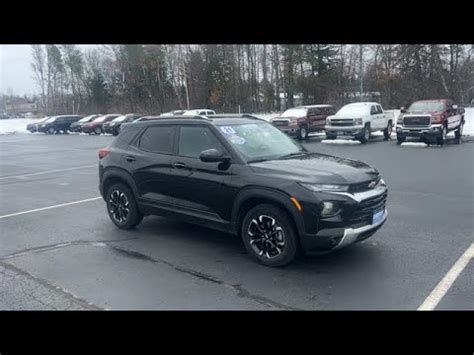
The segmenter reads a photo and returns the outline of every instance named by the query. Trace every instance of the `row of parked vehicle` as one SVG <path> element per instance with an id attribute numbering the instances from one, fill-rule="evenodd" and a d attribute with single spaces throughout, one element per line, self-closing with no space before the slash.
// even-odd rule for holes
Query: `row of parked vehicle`
<path id="1" fill-rule="evenodd" d="M 109 133 L 115 136 L 119 134 L 122 124 L 143 120 L 153 119 L 172 115 L 197 116 L 195 115 L 207 116 L 216 115 L 215 111 L 207 109 L 199 109 L 197 110 L 177 110 L 164 113 L 159 116 L 146 116 L 137 113 L 119 114 L 92 114 L 85 117 L 81 115 L 62 115 L 47 117 L 38 123 L 27 124 L 27 130 L 33 133 L 40 132 L 48 134 L 52 134 L 72 132 L 79 132 L 93 134 Z"/>
<path id="2" fill-rule="evenodd" d="M 365 102 L 353 103 L 343 106 L 338 112 L 332 105 L 311 105 L 292 108 L 285 111 L 278 117 L 274 118 L 270 121 L 282 131 L 301 140 L 308 139 L 309 133 L 325 131 L 327 139 L 346 138 L 359 140 L 362 144 L 367 142 L 373 132 L 382 131 L 386 140 L 391 136 L 393 128 L 396 124 L 397 143 L 401 144 L 408 138 L 414 137 L 425 143 L 443 145 L 447 138 L 447 133 L 455 131 L 455 143 L 460 143 L 464 124 L 464 108 L 456 106 L 452 100 L 445 99 L 415 101 L 408 108 L 402 107 L 400 115 L 396 118 L 393 112 L 384 111 L 381 105 L 375 102 Z"/>

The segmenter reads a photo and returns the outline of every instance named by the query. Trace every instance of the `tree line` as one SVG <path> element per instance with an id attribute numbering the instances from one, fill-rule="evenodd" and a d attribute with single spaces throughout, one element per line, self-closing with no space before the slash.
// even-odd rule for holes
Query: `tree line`
<path id="1" fill-rule="evenodd" d="M 85 50 L 73 45 L 33 45 L 31 66 L 39 89 L 39 100 L 44 114 L 112 112 L 137 112 L 145 114 L 157 114 L 176 109 L 209 108 L 221 112 L 269 112 L 280 111 L 299 103 L 306 104 L 328 103 L 338 106 L 354 101 L 373 99 L 388 108 L 396 108 L 415 100 L 429 98 L 450 98 L 462 104 L 469 104 L 474 98 L 474 45 L 341 45 L 323 44 L 281 45 L 274 44 L 208 45 L 104 45 Z"/>

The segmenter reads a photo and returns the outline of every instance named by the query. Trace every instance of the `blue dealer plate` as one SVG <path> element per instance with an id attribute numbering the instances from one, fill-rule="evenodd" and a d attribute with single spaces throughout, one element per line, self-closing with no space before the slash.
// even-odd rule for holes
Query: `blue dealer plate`
<path id="1" fill-rule="evenodd" d="M 384 211 L 383 210 L 379 210 L 373 214 L 373 219 L 372 224 L 376 224 L 382 221 L 384 215 Z"/>

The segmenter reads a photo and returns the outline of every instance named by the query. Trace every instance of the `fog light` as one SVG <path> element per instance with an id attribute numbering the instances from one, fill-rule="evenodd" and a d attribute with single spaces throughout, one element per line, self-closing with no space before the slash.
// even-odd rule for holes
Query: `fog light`
<path id="1" fill-rule="evenodd" d="M 336 202 L 334 202 L 324 201 L 322 204 L 321 216 L 323 217 L 327 217 L 335 215 L 339 212 L 340 208 L 339 204 Z"/>

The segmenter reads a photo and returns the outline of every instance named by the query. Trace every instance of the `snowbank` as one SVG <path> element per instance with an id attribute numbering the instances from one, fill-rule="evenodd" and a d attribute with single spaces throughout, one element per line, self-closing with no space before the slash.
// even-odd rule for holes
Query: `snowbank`
<path id="1" fill-rule="evenodd" d="M 27 131 L 26 126 L 31 123 L 37 123 L 42 120 L 40 119 L 2 119 L 4 120 L 0 120 L 0 135 L 15 134 L 19 134 L 29 133 L 31 132 Z"/>
<path id="2" fill-rule="evenodd" d="M 359 141 L 347 139 L 335 139 L 333 140 L 323 140 L 320 142 L 328 144 L 349 145 L 354 145 L 361 144 L 361 142 Z"/>

